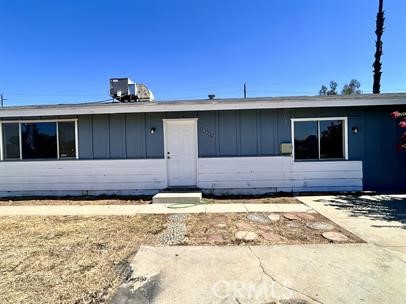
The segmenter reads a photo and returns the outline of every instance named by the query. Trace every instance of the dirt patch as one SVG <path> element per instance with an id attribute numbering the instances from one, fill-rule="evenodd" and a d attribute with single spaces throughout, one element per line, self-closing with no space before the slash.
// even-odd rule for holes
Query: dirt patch
<path id="1" fill-rule="evenodd" d="M 233 214 L 226 214 L 222 215 L 222 220 L 219 224 L 218 215 L 212 214 L 189 215 L 188 220 L 188 229 L 184 245 L 200 245 L 205 244 L 209 245 L 213 244 L 212 240 L 212 236 L 216 236 L 215 245 L 244 245 L 245 243 L 238 240 L 234 235 L 241 230 L 254 232 L 258 234 L 259 238 L 245 244 L 253 245 L 292 244 L 305 244 L 332 243 L 322 236 L 323 231 L 311 229 L 306 224 L 316 222 L 325 222 L 334 226 L 334 231 L 344 234 L 349 239 L 344 243 L 358 243 L 363 241 L 356 236 L 319 214 L 312 214 L 312 219 L 304 217 L 299 212 L 296 220 L 290 220 L 282 216 L 278 221 L 266 223 L 257 223 L 247 220 L 247 213 L 235 213 Z M 264 213 L 264 215 L 269 215 L 269 213 Z"/>
<path id="2" fill-rule="evenodd" d="M 222 204 L 231 204 L 235 203 L 252 204 L 301 204 L 301 202 L 295 198 L 293 197 L 218 197 L 214 198 L 202 198 L 203 202 L 209 203 Z"/>
<path id="3" fill-rule="evenodd" d="M 127 199 L 119 198 L 121 199 L 98 199 L 76 198 L 71 198 L 69 199 L 20 199 L 0 200 L 0 206 L 27 206 L 50 205 L 130 205 L 151 204 L 151 198 Z"/>
<path id="4" fill-rule="evenodd" d="M 122 279 L 128 275 L 128 262 L 136 252 L 141 244 L 159 245 L 158 236 L 165 228 L 166 217 L 162 215 L 142 215 L 130 217 L 6 217 L 0 219 L 0 274 L 1 280 L 0 285 L 1 303 L 103 303 L 107 301 L 111 290 L 115 289 Z"/>

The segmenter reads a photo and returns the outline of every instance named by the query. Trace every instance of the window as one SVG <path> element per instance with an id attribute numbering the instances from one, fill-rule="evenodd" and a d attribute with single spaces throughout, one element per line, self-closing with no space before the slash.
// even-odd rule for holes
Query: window
<path id="1" fill-rule="evenodd" d="M 294 158 L 297 160 L 308 160 L 331 159 L 342 159 L 346 158 L 346 139 L 345 135 L 346 119 L 326 119 L 301 119 L 293 120 L 294 148 Z"/>
<path id="2" fill-rule="evenodd" d="M 4 159 L 20 159 L 20 153 L 19 130 L 19 124 L 17 123 L 9 123 L 7 124 L 3 124 L 2 133 L 3 143 L 3 149 Z"/>
<path id="3" fill-rule="evenodd" d="M 295 122 L 295 136 L 294 140 L 295 152 L 295 159 L 318 159 L 318 127 L 317 122 L 309 121 L 304 122 Z"/>
<path id="4" fill-rule="evenodd" d="M 76 158 L 77 153 L 76 148 L 76 121 L 31 121 L 23 122 L 8 122 L 2 123 L 2 136 L 3 140 L 2 144 L 3 152 L 2 159 L 6 160 L 25 159 L 29 160 L 42 159 L 57 159 Z"/>
<path id="5" fill-rule="evenodd" d="M 319 122 L 320 128 L 320 159 L 329 158 L 337 159 L 344 158 L 344 124 L 342 120 L 328 120 Z"/>
<path id="6" fill-rule="evenodd" d="M 21 125 L 22 159 L 42 159 L 57 158 L 57 144 L 56 127 L 56 123 L 52 122 L 43 122 L 39 123 L 22 123 Z"/>
<path id="7" fill-rule="evenodd" d="M 74 122 L 59 122 L 58 124 L 59 146 L 59 157 L 62 158 L 75 158 L 76 156 L 75 130 L 75 126 Z"/>

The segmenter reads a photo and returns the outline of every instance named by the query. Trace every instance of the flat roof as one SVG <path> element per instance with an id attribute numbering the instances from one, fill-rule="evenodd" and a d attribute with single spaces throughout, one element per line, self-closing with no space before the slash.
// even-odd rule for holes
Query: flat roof
<path id="1" fill-rule="evenodd" d="M 142 102 L 122 103 L 116 102 L 94 103 L 62 104 L 33 105 L 23 106 L 13 106 L 0 108 L 0 118 L 14 117 L 43 116 L 70 115 L 101 114 L 128 113 L 163 112 L 192 111 L 238 110 L 251 109 L 278 109 L 301 108 L 336 107 L 361 106 L 398 105 L 406 105 L 406 93 L 387 93 L 378 95 L 372 94 L 348 95 L 320 96 L 308 96 L 274 97 L 238 98 L 216 99 L 159 101 L 149 102 Z"/>

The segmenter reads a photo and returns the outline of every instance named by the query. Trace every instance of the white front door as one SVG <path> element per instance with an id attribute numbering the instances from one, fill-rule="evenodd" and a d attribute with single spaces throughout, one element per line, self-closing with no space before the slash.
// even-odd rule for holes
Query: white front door
<path id="1" fill-rule="evenodd" d="M 167 166 L 168 186 L 172 187 L 177 186 L 196 186 L 197 164 L 197 119 L 164 119 L 165 149 L 165 156 L 167 160 Z"/>

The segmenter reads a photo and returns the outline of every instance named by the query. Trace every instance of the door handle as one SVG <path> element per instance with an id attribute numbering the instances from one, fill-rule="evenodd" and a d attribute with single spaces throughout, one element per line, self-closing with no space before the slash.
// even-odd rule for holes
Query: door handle
<path id="1" fill-rule="evenodd" d="M 170 156 L 168 154 L 167 159 L 170 159 Z"/>

